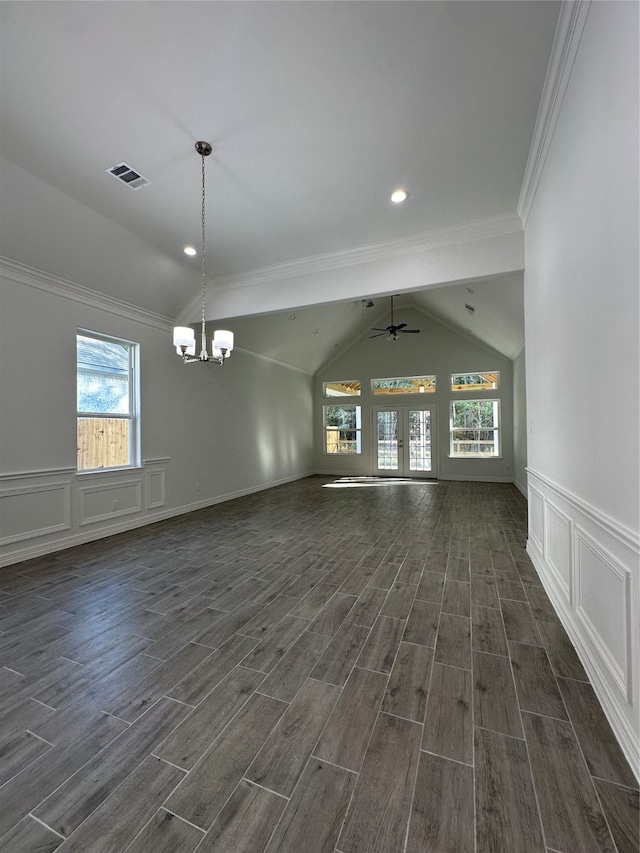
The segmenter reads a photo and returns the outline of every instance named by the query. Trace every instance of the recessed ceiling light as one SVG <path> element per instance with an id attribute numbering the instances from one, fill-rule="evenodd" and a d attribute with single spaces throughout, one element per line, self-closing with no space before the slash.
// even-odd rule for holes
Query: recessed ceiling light
<path id="1" fill-rule="evenodd" d="M 197 254 L 197 252 L 195 248 L 191 246 L 185 246 L 184 249 L 184 253 L 190 256 L 193 256 Z"/>
<path id="2" fill-rule="evenodd" d="M 467 287 L 466 290 L 468 293 L 473 294 L 475 293 L 475 290 L 470 287 Z"/>
<path id="3" fill-rule="evenodd" d="M 392 202 L 398 204 L 404 202 L 409 194 L 403 189 L 398 188 L 392 193 L 390 197 Z"/>
<path id="4" fill-rule="evenodd" d="M 289 315 L 288 319 L 291 321 L 296 319 L 296 313 Z"/>
<path id="5" fill-rule="evenodd" d="M 316 333 L 317 335 L 319 330 L 318 329 L 314 329 L 312 332 L 312 334 L 316 335 Z"/>

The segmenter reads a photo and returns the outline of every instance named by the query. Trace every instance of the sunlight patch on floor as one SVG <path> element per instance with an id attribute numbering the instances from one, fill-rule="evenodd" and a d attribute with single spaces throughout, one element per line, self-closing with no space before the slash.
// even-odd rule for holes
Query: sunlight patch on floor
<path id="1" fill-rule="evenodd" d="M 322 488 L 348 488 L 377 487 L 391 485 L 425 485 L 436 486 L 441 485 L 436 481 L 414 478 L 376 477 L 344 477 L 333 482 L 324 484 Z"/>

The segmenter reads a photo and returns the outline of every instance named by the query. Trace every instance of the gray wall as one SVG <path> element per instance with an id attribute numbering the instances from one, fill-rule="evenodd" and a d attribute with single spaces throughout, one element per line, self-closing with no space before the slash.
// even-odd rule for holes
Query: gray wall
<path id="1" fill-rule="evenodd" d="M 525 308 L 528 439 L 529 551 L 590 676 L 600 699 L 633 768 L 640 768 L 640 693 L 639 424 L 638 345 L 639 317 L 638 116 L 638 4 L 613 2 L 586 5 L 578 11 L 587 15 L 574 64 L 526 226 Z"/>
<path id="2" fill-rule="evenodd" d="M 201 364 L 183 365 L 171 345 L 171 330 L 158 318 L 113 304 L 94 294 L 6 264 L 0 282 L 0 565 L 96 538 L 313 473 L 312 376 L 236 350 L 224 368 Z M 76 440 L 75 335 L 78 327 L 139 342 L 141 367 L 142 467 L 114 472 L 76 474 Z"/>
<path id="3" fill-rule="evenodd" d="M 514 482 L 523 494 L 527 496 L 527 428 L 526 405 L 526 361 L 525 348 L 523 347 L 513 362 L 513 391 L 514 425 L 513 435 L 514 439 Z"/>
<path id="4" fill-rule="evenodd" d="M 374 462 L 373 453 L 372 406 L 409 403 L 418 399 L 414 396 L 407 397 L 371 396 L 371 379 L 378 378 L 434 374 L 438 377 L 436 393 L 420 395 L 419 401 L 434 404 L 437 410 L 438 477 L 442 479 L 461 479 L 511 482 L 514 476 L 513 449 L 512 365 L 509 359 L 454 332 L 413 308 L 397 308 L 395 320 L 421 330 L 420 335 L 406 335 L 396 342 L 390 342 L 384 337 L 370 339 L 367 335 L 317 373 L 315 379 L 314 399 L 315 403 L 316 470 L 322 473 L 372 475 Z M 499 398 L 501 402 L 502 458 L 464 460 L 449 458 L 449 401 L 453 398 L 449 388 L 449 374 L 500 370 L 500 391 L 466 394 L 467 398 Z M 363 394 L 358 398 L 330 398 L 330 403 L 355 402 L 362 404 L 362 455 L 324 454 L 322 405 L 328 402 L 323 396 L 323 383 L 337 380 L 361 380 Z"/>

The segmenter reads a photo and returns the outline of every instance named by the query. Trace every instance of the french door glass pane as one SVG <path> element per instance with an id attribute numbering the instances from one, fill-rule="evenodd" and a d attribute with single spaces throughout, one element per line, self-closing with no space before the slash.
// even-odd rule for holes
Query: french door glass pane
<path id="1" fill-rule="evenodd" d="M 409 466 L 411 471 L 431 471 L 431 437 L 430 410 L 417 410 L 409 412 Z"/>
<path id="2" fill-rule="evenodd" d="M 396 411 L 382 411 L 377 413 L 377 453 L 378 457 L 377 464 L 379 470 L 398 470 L 398 420 Z"/>

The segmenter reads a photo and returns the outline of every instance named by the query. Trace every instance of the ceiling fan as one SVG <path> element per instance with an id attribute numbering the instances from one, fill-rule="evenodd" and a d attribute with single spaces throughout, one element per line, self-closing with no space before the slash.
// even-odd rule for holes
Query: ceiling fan
<path id="1" fill-rule="evenodd" d="M 402 323 L 398 325 L 394 325 L 393 318 L 393 296 L 390 297 L 391 305 L 391 323 L 385 329 L 374 327 L 370 330 L 376 331 L 380 333 L 369 337 L 370 339 L 384 335 L 386 335 L 389 340 L 398 340 L 400 334 L 407 333 L 420 333 L 418 329 L 406 329 L 407 323 Z"/>

